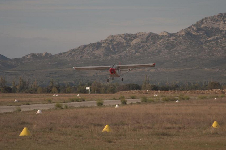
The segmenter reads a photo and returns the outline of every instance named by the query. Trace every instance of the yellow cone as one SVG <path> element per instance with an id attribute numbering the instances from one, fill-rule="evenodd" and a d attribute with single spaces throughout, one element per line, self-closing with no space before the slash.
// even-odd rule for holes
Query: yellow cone
<path id="1" fill-rule="evenodd" d="M 216 121 L 214 121 L 214 123 L 212 125 L 213 128 L 218 128 L 219 126 L 218 122 Z"/>
<path id="2" fill-rule="evenodd" d="M 30 132 L 27 127 L 24 127 L 24 128 L 20 134 L 19 136 L 31 136 Z"/>
<path id="3" fill-rule="evenodd" d="M 110 125 L 106 125 L 104 129 L 103 128 L 102 132 L 111 132 L 111 130 L 109 126 Z"/>

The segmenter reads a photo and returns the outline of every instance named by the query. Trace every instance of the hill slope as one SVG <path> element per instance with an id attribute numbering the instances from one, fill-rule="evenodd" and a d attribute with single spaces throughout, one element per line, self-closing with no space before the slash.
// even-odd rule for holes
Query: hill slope
<path id="1" fill-rule="evenodd" d="M 108 76 L 102 76 L 102 73 L 96 72 L 77 72 L 71 69 L 74 66 L 97 65 L 111 65 L 115 63 L 127 64 L 132 63 L 147 63 L 156 62 L 156 69 L 147 70 L 149 69 L 135 71 L 124 76 L 128 77 L 125 82 L 141 83 L 146 75 L 151 76 L 151 81 L 156 83 L 168 81 L 172 82 L 176 81 L 181 82 L 192 82 L 212 80 L 221 82 L 225 82 L 226 74 L 226 13 L 221 13 L 214 16 L 204 18 L 187 28 L 175 33 L 169 33 L 165 31 L 159 34 L 153 33 L 152 32 L 146 33 L 142 32 L 134 34 L 125 34 L 111 35 L 104 40 L 79 47 L 60 54 L 52 55 L 48 53 L 38 54 L 30 54 L 18 59 L 5 59 L 0 61 L 0 70 L 1 68 L 0 76 L 4 76 L 10 80 L 23 76 L 32 80 L 36 79 L 42 84 L 47 83 L 50 79 L 54 79 L 60 82 L 69 82 L 90 81 L 99 80 L 105 82 L 102 78 Z"/>

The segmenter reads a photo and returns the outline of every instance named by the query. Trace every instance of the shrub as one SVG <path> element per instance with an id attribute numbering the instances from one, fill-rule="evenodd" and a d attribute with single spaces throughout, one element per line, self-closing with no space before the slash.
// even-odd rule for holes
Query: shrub
<path id="1" fill-rule="evenodd" d="M 20 107 L 16 107 L 15 113 L 16 112 L 21 112 L 21 108 Z"/>
<path id="2" fill-rule="evenodd" d="M 168 101 L 176 101 L 178 99 L 174 97 L 163 97 L 162 100 L 163 101 L 167 102 Z"/>
<path id="3" fill-rule="evenodd" d="M 127 104 L 127 100 L 125 99 L 121 99 L 121 103 L 122 105 L 126 105 Z"/>
<path id="4" fill-rule="evenodd" d="M 124 96 L 120 96 L 119 99 L 119 100 L 124 99 L 126 98 Z"/>
<path id="5" fill-rule="evenodd" d="M 184 95 L 180 95 L 179 98 L 179 100 L 189 100 L 191 98 L 188 96 Z"/>
<path id="6" fill-rule="evenodd" d="M 80 97 L 78 98 L 69 98 L 69 101 L 72 102 L 80 102 L 85 101 L 85 99 Z"/>
<path id="7" fill-rule="evenodd" d="M 147 102 L 148 101 L 147 97 L 143 96 L 141 99 L 141 102 Z"/>
<path id="8" fill-rule="evenodd" d="M 127 101 L 124 96 L 121 96 L 120 99 L 122 105 L 126 105 L 127 103 Z"/>
<path id="9" fill-rule="evenodd" d="M 200 99 L 207 99 L 207 96 L 202 95 L 197 97 Z"/>
<path id="10" fill-rule="evenodd" d="M 64 109 L 68 109 L 68 105 L 65 104 L 64 107 Z"/>
<path id="11" fill-rule="evenodd" d="M 141 102 L 145 102 L 143 103 L 150 102 L 154 102 L 154 99 L 148 98 L 144 96 L 141 98 Z"/>
<path id="12" fill-rule="evenodd" d="M 149 98 L 147 102 L 150 102 L 148 103 L 153 102 L 154 102 L 154 99 L 150 98 Z"/>
<path id="13" fill-rule="evenodd" d="M 70 103 L 71 102 L 75 102 L 75 98 L 69 98 Z"/>
<path id="14" fill-rule="evenodd" d="M 131 98 L 132 99 L 136 99 L 136 96 L 132 95 Z"/>
<path id="15" fill-rule="evenodd" d="M 55 106 L 56 109 L 63 109 L 63 105 L 59 103 L 56 103 Z"/>
<path id="16" fill-rule="evenodd" d="M 50 99 L 46 99 L 44 100 L 48 103 L 52 103 L 52 100 Z"/>
<path id="17" fill-rule="evenodd" d="M 97 100 L 96 102 L 97 106 L 103 106 L 103 100 Z"/>

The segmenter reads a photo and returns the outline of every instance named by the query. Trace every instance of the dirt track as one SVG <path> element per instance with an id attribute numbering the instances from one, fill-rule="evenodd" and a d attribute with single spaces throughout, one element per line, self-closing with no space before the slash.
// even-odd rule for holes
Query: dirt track
<path id="1" fill-rule="evenodd" d="M 42 110 L 51 109 L 55 108 L 55 103 L 51 104 L 37 104 L 29 105 L 13 106 L 0 106 L 0 113 L 11 112 L 16 111 L 19 107 L 21 110 L 22 111 Z M 96 101 L 88 101 L 84 102 L 79 102 L 63 103 L 69 107 L 86 107 L 97 106 L 96 103 Z M 111 105 L 121 104 L 120 100 L 104 100 L 104 106 Z M 133 103 L 140 102 L 140 99 L 127 99 L 127 104 Z"/>

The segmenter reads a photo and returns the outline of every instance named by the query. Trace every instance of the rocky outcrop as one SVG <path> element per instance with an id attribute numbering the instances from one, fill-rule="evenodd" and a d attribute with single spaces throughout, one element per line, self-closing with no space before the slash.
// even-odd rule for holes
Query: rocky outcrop
<path id="1" fill-rule="evenodd" d="M 3 73 L 0 72 L 0 76 L 4 76 L 11 77 L 20 75 L 20 70 L 25 70 L 29 72 L 28 78 L 31 73 L 33 78 L 39 77 L 44 80 L 53 76 L 63 80 L 74 80 L 73 73 L 69 73 L 71 76 L 64 79 L 62 75 L 65 72 L 59 71 L 59 68 L 71 68 L 75 65 L 85 66 L 86 65 L 111 65 L 120 62 L 125 64 L 130 63 L 146 63 L 155 62 L 160 72 L 161 68 L 171 68 L 168 70 L 167 77 L 171 76 L 176 79 L 185 80 L 183 75 L 175 77 L 176 73 L 182 74 L 187 68 L 193 69 L 193 71 L 190 70 L 185 73 L 192 74 L 197 74 L 189 80 L 199 80 L 204 78 L 200 75 L 206 75 L 208 80 L 209 77 L 221 80 L 225 80 L 226 69 L 226 13 L 221 13 L 214 16 L 204 18 L 189 27 L 175 33 L 169 33 L 165 31 L 159 34 L 148 32 L 141 32 L 134 34 L 126 34 L 110 35 L 105 39 L 98 42 L 80 46 L 63 53 L 53 55 L 49 53 L 32 53 L 18 59 L 8 59 L 1 55 L 0 56 L 0 66 Z M 45 70 L 45 73 L 33 73 L 32 70 Z M 158 72 L 157 78 L 164 78 L 165 72 L 161 76 Z M 50 71 L 55 69 L 54 73 L 47 73 L 49 68 Z M 15 73 L 13 69 L 19 71 Z M 172 74 L 170 76 L 169 70 Z"/>
<path id="2" fill-rule="evenodd" d="M 48 58 L 52 56 L 52 54 L 50 53 L 44 52 L 46 53 L 31 53 L 22 57 L 24 59 L 36 59 L 36 58 L 40 59 L 44 58 Z"/>
<path id="3" fill-rule="evenodd" d="M 217 57 L 225 57 L 226 45 L 226 13 L 222 13 L 217 15 L 205 18 L 192 25 L 191 26 L 176 33 L 169 33 L 165 31 L 159 34 L 151 33 L 140 32 L 135 34 L 126 34 L 112 35 L 101 41 L 96 43 L 93 43 L 76 48 L 62 54 L 60 55 L 69 58 L 73 58 L 77 60 L 86 59 L 101 59 L 118 58 L 122 57 L 124 58 L 133 56 L 135 57 L 139 57 L 143 55 L 157 56 L 166 59 L 171 59 L 177 57 L 178 60 L 182 59 L 191 58 L 198 58 L 207 59 Z"/>
<path id="4" fill-rule="evenodd" d="M 9 60 L 9 58 L 5 57 L 5 56 L 0 54 L 0 60 Z"/>

